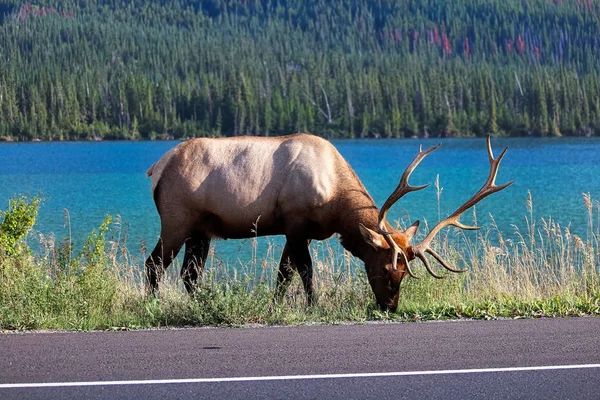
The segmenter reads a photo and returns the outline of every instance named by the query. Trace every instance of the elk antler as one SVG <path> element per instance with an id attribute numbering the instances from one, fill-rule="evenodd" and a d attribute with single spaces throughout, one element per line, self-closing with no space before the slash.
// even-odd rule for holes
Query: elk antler
<path id="1" fill-rule="evenodd" d="M 472 226 L 467 226 L 459 222 L 459 216 L 486 197 L 511 185 L 514 181 L 509 182 L 500 186 L 495 186 L 495 181 L 499 165 L 508 148 L 504 149 L 497 159 L 494 158 L 491 146 L 490 136 L 488 136 L 487 141 L 488 156 L 490 164 L 490 171 L 487 180 L 478 192 L 455 211 L 452 215 L 441 221 L 430 231 L 422 242 L 412 247 L 413 255 L 422 261 L 429 273 L 436 278 L 440 279 L 445 277 L 436 275 L 432 270 L 425 256 L 425 253 L 432 255 L 440 264 L 448 270 L 454 272 L 464 272 L 464 270 L 458 270 L 451 267 L 430 247 L 432 241 L 436 234 L 442 229 L 448 226 L 455 226 L 462 229 L 469 230 L 476 230 L 480 227 Z"/>
<path id="2" fill-rule="evenodd" d="M 397 269 L 397 258 L 400 253 L 403 258 L 409 274 L 414 278 L 418 278 L 411 270 L 405 253 L 393 240 L 391 237 L 391 232 L 388 232 L 385 225 L 385 221 L 386 215 L 391 206 L 397 202 L 402 197 L 408 193 L 426 188 L 430 184 L 419 186 L 411 186 L 408 182 L 408 180 L 413 171 L 426 156 L 438 148 L 441 144 L 437 145 L 425 151 L 423 151 L 420 145 L 419 152 L 405 170 L 396 189 L 392 193 L 385 202 L 379 212 L 378 221 L 378 230 L 380 234 L 382 234 L 388 244 L 394 251 L 392 263 L 392 268 L 395 272 Z"/>

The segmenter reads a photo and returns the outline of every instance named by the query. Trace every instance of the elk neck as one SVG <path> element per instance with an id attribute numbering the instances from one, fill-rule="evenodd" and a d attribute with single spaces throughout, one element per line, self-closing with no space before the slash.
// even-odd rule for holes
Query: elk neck
<path id="1" fill-rule="evenodd" d="M 364 261 L 367 254 L 373 251 L 372 247 L 366 243 L 360 231 L 359 225 L 362 224 L 366 227 L 376 231 L 378 227 L 378 217 L 379 211 L 374 202 L 364 188 L 363 191 L 356 192 L 340 201 L 339 206 L 340 213 L 338 219 L 339 223 L 337 232 L 340 234 L 340 241 L 343 247 L 353 255 Z"/>

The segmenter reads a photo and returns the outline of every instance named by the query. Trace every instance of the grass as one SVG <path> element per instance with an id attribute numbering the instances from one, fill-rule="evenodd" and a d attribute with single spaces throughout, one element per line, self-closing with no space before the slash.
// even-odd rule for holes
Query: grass
<path id="1" fill-rule="evenodd" d="M 422 273 L 423 279 L 405 279 L 401 287 L 401 299 L 396 313 L 382 312 L 377 308 L 361 262 L 323 241 L 312 245 L 318 303 L 309 309 L 299 279 L 295 279 L 282 303 L 275 304 L 272 297 L 281 247 L 271 243 L 263 256 L 256 253 L 256 239 L 250 240 L 254 257 L 247 263 L 232 270 L 212 252 L 198 295 L 191 299 L 185 292 L 178 276 L 179 265 L 171 266 L 162 284 L 159 298 L 148 298 L 144 292 L 142 267 L 144 259 L 133 256 L 127 248 L 126 235 L 119 220 L 106 219 L 100 227 L 91 233 L 80 251 L 74 251 L 70 238 L 56 240 L 53 235 L 40 235 L 33 239 L 31 232 L 40 203 L 38 199 L 15 198 L 0 216 L 0 286 L 0 328 L 7 330 L 47 329 L 90 330 L 202 325 L 290 324 L 360 322 L 379 320 L 412 321 L 467 318 L 483 319 L 560 316 L 600 315 L 600 258 L 598 240 L 600 236 L 600 203 L 584 193 L 582 211 L 587 213 L 588 226 L 584 237 L 577 236 L 551 219 L 534 220 L 531 196 L 527 202 L 527 232 L 516 229 L 508 238 L 498 230 L 491 215 L 492 227 L 472 238 L 459 230 L 450 230 L 435 243 L 436 250 L 453 265 L 470 269 L 465 274 L 451 274 L 446 280 L 436 280 Z"/>

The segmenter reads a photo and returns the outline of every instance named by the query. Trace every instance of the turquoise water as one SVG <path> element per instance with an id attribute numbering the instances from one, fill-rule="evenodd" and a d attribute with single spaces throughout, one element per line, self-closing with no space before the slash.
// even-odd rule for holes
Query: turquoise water
<path id="1" fill-rule="evenodd" d="M 41 208 L 36 231 L 46 234 L 53 232 L 57 238 L 67 237 L 70 231 L 65 224 L 64 209 L 68 209 L 73 239 L 80 244 L 91 230 L 98 227 L 106 215 L 119 216 L 128 230 L 128 247 L 134 255 L 145 244 L 151 250 L 159 233 L 159 220 L 150 191 L 150 181 L 145 175 L 146 169 L 177 142 L 75 142 L 71 143 L 0 143 L 0 208 L 5 209 L 8 199 L 17 194 L 43 194 L 45 201 Z M 515 227 L 525 228 L 527 192 L 532 192 L 535 218 L 550 217 L 575 232 L 585 236 L 587 217 L 581 193 L 590 193 L 595 200 L 600 199 L 600 138 L 569 138 L 551 139 L 529 138 L 501 138 L 492 140 L 496 155 L 506 146 L 510 148 L 500 168 L 497 184 L 513 180 L 517 181 L 511 187 L 486 199 L 476 206 L 478 223 L 482 226 L 490 226 L 488 214 L 492 213 L 504 236 L 510 237 Z M 489 173 L 484 139 L 344 140 L 333 142 L 353 167 L 379 206 L 396 186 L 402 171 L 418 150 L 419 144 L 426 148 L 441 142 L 443 146 L 426 158 L 413 174 L 410 181 L 413 185 L 432 183 L 431 187 L 420 192 L 409 194 L 395 205 L 388 215 L 391 221 L 422 219 L 434 224 L 438 219 L 438 204 L 434 182 L 438 174 L 442 191 L 440 209 L 443 218 L 479 189 Z M 216 243 L 218 255 L 226 261 L 243 262 L 249 255 L 249 241 L 228 241 Z M 462 221 L 469 222 L 472 218 L 470 212 Z"/>

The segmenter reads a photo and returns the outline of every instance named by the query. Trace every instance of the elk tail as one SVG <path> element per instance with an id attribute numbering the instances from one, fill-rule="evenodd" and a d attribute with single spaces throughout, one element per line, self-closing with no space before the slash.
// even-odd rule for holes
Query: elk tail
<path id="1" fill-rule="evenodd" d="M 155 163 L 151 166 L 150 166 L 146 173 L 147 178 L 148 177 L 151 177 L 154 169 L 156 165 L 156 163 Z"/>

